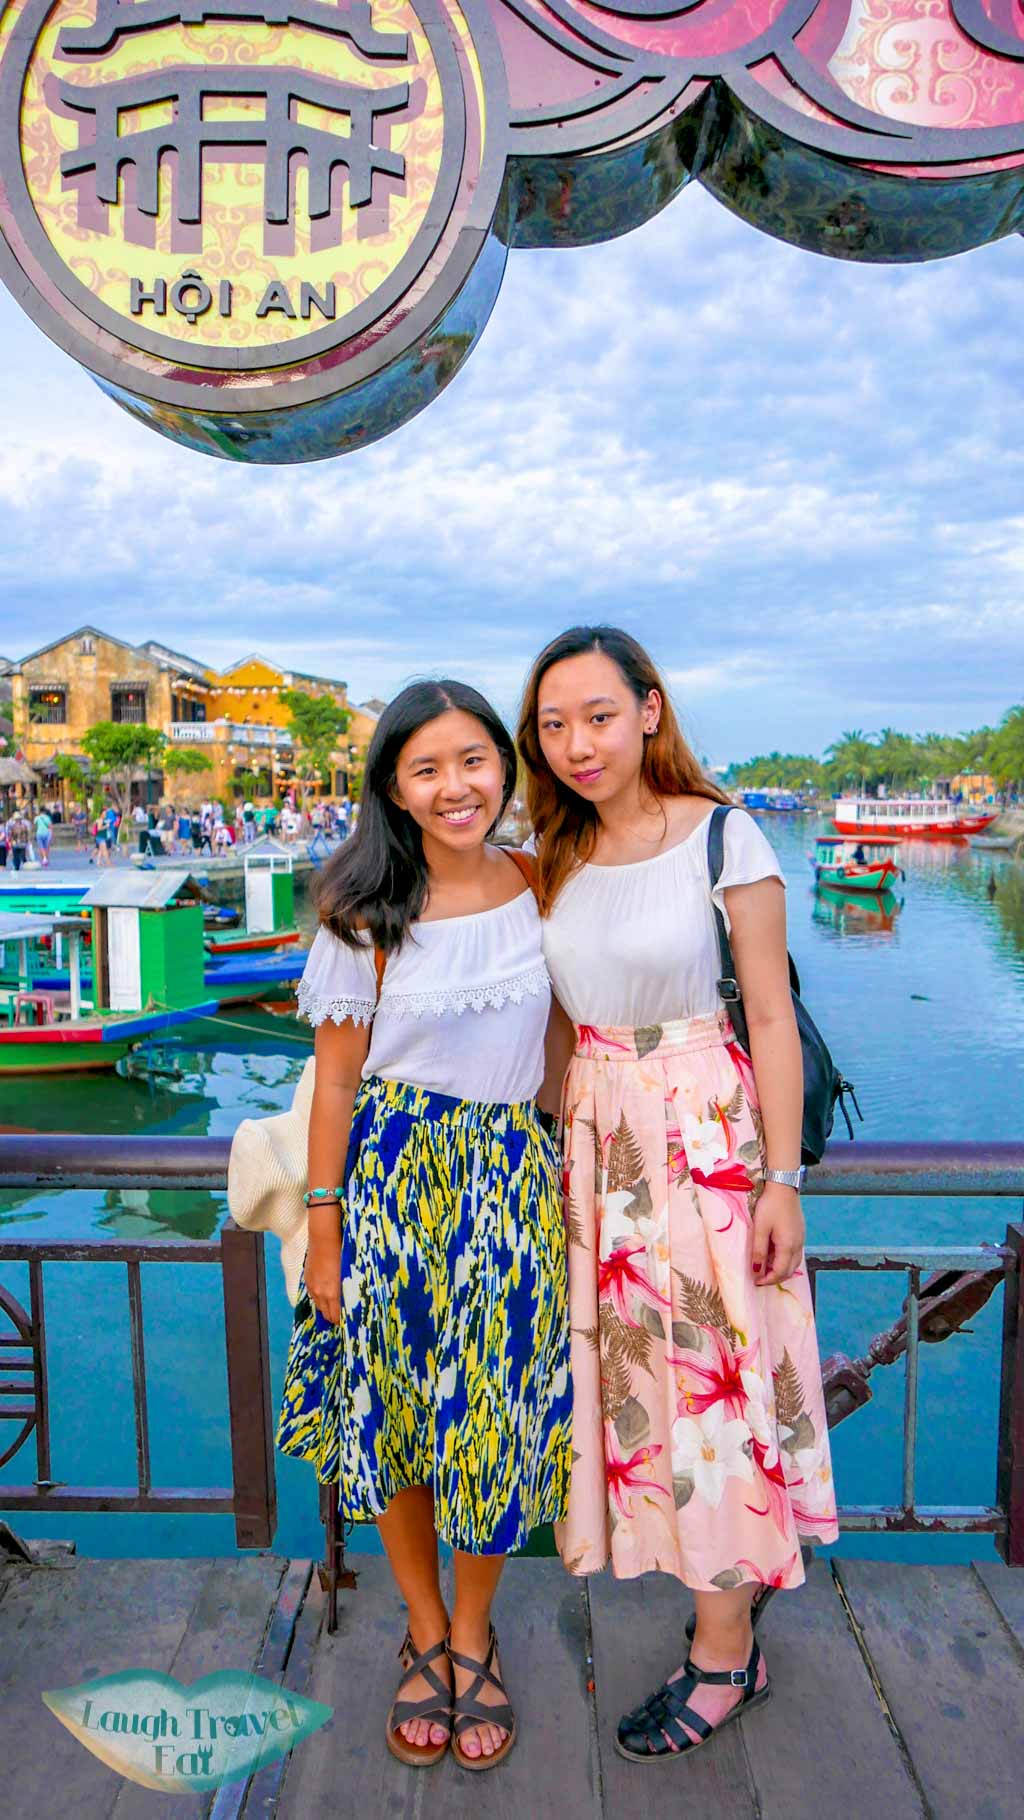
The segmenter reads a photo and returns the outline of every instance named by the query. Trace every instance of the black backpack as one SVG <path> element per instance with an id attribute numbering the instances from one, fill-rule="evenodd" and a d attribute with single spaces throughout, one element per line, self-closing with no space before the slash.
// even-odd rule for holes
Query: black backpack
<path id="1" fill-rule="evenodd" d="M 838 1072 L 826 1044 L 800 997 L 800 981 L 792 955 L 788 955 L 790 982 L 803 1059 L 804 1100 L 801 1142 L 801 1161 L 809 1166 L 820 1161 L 833 1128 L 836 1103 L 842 1112 L 851 1141 L 855 1135 L 846 1104 L 848 1094 L 859 1119 L 863 1120 L 852 1084 Z M 717 985 L 720 996 L 728 1011 L 738 1042 L 749 1056 L 750 1051 L 748 1030 L 724 919 L 718 905 L 712 900 L 718 938 L 721 972 Z M 724 858 L 724 824 L 730 808 L 723 804 L 714 808 L 708 826 L 708 867 L 712 891 L 721 876 Z"/>

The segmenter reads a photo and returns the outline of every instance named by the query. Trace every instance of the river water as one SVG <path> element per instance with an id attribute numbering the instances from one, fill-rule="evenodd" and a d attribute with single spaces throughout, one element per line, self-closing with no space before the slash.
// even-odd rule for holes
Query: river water
<path id="1" fill-rule="evenodd" d="M 887 909 L 815 896 L 808 860 L 816 824 L 810 817 L 779 815 L 763 819 L 786 873 L 790 937 L 807 1001 L 857 1092 L 870 1139 L 1019 1139 L 1024 1108 L 1024 867 L 953 844 L 904 843 L 905 882 Z M 265 1116 L 286 1106 L 312 1042 L 311 1031 L 291 1020 L 240 1009 L 178 1032 L 184 1078 L 170 1087 L 108 1075 L 2 1080 L 2 1122 L 48 1131 L 229 1134 L 243 1116 Z M 125 1266 L 51 1263 L 45 1269 L 54 1476 L 78 1484 L 133 1485 L 135 1464 Z M 220 1272 L 198 1265 L 155 1264 L 142 1271 L 153 1481 L 196 1486 L 231 1483 Z M 917 1497 L 921 1503 L 979 1503 L 993 1499 L 1001 1296 L 996 1296 L 965 1335 L 922 1351 Z M 211 1237 L 225 1215 L 224 1197 L 191 1193 L 46 1191 L 0 1196 L 0 1233 L 5 1237 Z M 810 1243 L 969 1243 L 998 1239 L 1021 1210 L 1011 1201 L 806 1198 Z M 32 1517 L 17 1512 L 14 1526 L 28 1536 L 75 1536 L 80 1552 L 103 1556 L 233 1553 L 233 1522 L 225 1517 L 78 1514 Z M 834 1462 L 841 1503 L 899 1501 L 902 1369 L 876 1370 L 873 1402 L 833 1432 Z M 874 1333 L 897 1319 L 904 1290 L 900 1276 L 830 1276 L 820 1280 L 818 1317 L 822 1352 L 860 1353 Z M 305 1464 L 278 1456 L 279 1525 L 274 1547 L 294 1555 L 316 1555 L 321 1547 L 313 1473 Z M 939 1559 L 989 1556 L 988 1539 L 843 1537 L 843 1552 Z M 275 1395 L 281 1384 L 291 1319 L 273 1238 L 267 1238 L 267 1263 Z M 0 1471 L 0 1488 L 35 1477 L 32 1441 Z M 27 1268 L 5 1263 L 0 1283 L 27 1306 Z M 374 1531 L 356 1531 L 352 1547 L 375 1547 Z M 0 1454 L 14 1437 L 13 1424 L 0 1424 Z M 299 918 L 312 930 L 311 907 L 302 899 Z"/>

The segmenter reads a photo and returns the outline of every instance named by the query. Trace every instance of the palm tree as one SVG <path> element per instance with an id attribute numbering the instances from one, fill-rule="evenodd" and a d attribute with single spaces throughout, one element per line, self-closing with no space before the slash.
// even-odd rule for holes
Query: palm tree
<path id="1" fill-rule="evenodd" d="M 877 735 L 866 735 L 861 729 L 843 731 L 838 740 L 826 749 L 827 770 L 830 780 L 840 785 L 858 783 L 863 791 L 868 780 L 877 774 Z"/>
<path id="2" fill-rule="evenodd" d="M 1024 703 L 1010 709 L 991 738 L 987 754 L 988 767 L 997 783 L 1006 786 L 1019 788 L 1024 780 Z"/>

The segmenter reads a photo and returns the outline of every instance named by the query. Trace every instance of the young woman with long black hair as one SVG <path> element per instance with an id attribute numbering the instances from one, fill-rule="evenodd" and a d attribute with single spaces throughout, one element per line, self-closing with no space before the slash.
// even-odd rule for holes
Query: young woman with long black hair
<path id="1" fill-rule="evenodd" d="M 563 1114 L 570 1269 L 575 1456 L 568 1519 L 556 1532 L 569 1571 L 588 1574 L 610 1562 L 622 1578 L 660 1568 L 692 1587 L 697 1611 L 692 1648 L 682 1668 L 618 1725 L 617 1748 L 641 1763 L 690 1751 L 769 1692 L 767 1669 L 751 1630 L 772 1591 L 803 1582 L 802 1539 L 834 1540 L 838 1532 L 799 1193 L 803 1068 L 788 979 L 782 876 L 772 849 L 751 817 L 734 808 L 725 819 L 724 867 L 711 891 L 706 826 L 723 793 L 705 779 L 677 724 L 664 684 L 647 653 L 624 631 L 602 626 L 573 628 L 551 642 L 532 666 L 521 715 L 518 746 L 527 769 L 546 957 L 555 994 L 568 1016 Z M 748 1024 L 751 1056 L 737 1045 L 717 988 L 720 966 L 712 899 L 726 918 Z"/>
<path id="2" fill-rule="evenodd" d="M 502 1682 L 490 1612 L 505 1556 L 537 1525 L 565 1514 L 571 1458 L 566 1254 L 556 1148 L 536 1114 L 550 999 L 536 901 L 518 863 L 489 842 L 515 786 L 513 741 L 487 701 L 467 685 L 446 681 L 410 685 L 383 712 L 368 752 L 358 827 L 325 867 L 316 893 L 320 923 L 299 989 L 300 1009 L 316 1027 L 315 1078 L 308 1147 L 309 1233 L 277 1440 L 283 1451 L 313 1461 L 320 1481 L 338 1480 L 342 1516 L 376 1522 L 408 1612 L 402 1680 L 385 1728 L 389 1749 L 408 1764 L 433 1764 L 450 1747 L 464 1768 L 492 1768 L 512 1746 L 516 1723 Z M 437 1573 L 439 1536 L 454 1549 L 454 1605 L 448 1613 Z"/>

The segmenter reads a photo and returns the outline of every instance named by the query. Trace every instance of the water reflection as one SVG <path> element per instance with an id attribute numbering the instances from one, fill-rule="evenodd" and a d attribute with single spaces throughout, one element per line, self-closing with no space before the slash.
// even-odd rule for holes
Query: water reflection
<path id="1" fill-rule="evenodd" d="M 986 892 L 990 897 L 1002 925 L 1018 952 L 1024 956 L 1024 867 L 1010 861 L 1001 863 L 998 872 L 994 866 L 989 871 L 990 884 L 986 881 Z"/>
<path id="2" fill-rule="evenodd" d="M 223 1196 L 196 1190 L 162 1190 L 151 1199 L 148 1190 L 132 1188 L 104 1191 L 93 1223 L 100 1234 L 122 1240 L 179 1238 L 205 1240 L 215 1238 L 223 1220 L 225 1209 Z"/>
<path id="3" fill-rule="evenodd" d="M 835 886 L 819 885 L 815 897 L 813 920 L 829 927 L 843 935 L 893 935 L 897 916 L 905 900 L 891 891 L 876 893 L 845 891 Z"/>

